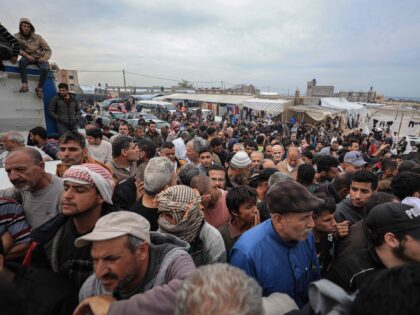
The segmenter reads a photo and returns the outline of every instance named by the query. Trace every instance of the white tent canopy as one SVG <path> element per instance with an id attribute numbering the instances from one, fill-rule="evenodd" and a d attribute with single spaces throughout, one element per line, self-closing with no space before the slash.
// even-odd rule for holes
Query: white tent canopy
<path id="1" fill-rule="evenodd" d="M 254 110 L 263 111 L 274 116 L 281 114 L 287 107 L 293 104 L 293 100 L 275 99 L 276 100 L 269 99 L 265 99 L 254 98 L 246 100 L 243 103 L 243 107 L 246 107 Z"/>
<path id="2" fill-rule="evenodd" d="M 360 128 L 367 129 L 368 112 L 365 106 L 347 101 L 347 99 L 343 98 L 321 98 L 321 106 L 323 107 L 344 110 L 346 110 L 347 114 L 347 126 L 351 129 L 356 128 Z"/>

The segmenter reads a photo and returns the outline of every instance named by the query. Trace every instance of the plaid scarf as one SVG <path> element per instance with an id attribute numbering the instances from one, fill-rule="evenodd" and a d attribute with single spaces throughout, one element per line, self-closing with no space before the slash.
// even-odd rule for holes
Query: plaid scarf
<path id="1" fill-rule="evenodd" d="M 159 227 L 162 232 L 173 235 L 189 243 L 193 241 L 199 232 L 200 225 L 204 219 L 204 215 L 201 209 L 201 197 L 196 194 L 190 187 L 182 185 L 177 185 L 169 188 L 158 194 L 157 198 L 159 214 L 166 213 L 170 215 L 176 222 L 174 225 L 161 215 L 160 214 L 158 221 Z"/>

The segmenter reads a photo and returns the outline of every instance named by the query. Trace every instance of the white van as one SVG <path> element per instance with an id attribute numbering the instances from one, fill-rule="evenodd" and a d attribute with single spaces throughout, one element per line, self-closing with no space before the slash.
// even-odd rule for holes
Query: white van
<path id="1" fill-rule="evenodd" d="M 171 114 L 177 111 L 177 109 L 172 103 L 159 101 L 139 101 L 137 102 L 136 103 L 136 107 L 141 106 L 141 112 L 151 113 L 155 114 L 159 112 L 167 111 L 171 113 Z"/>

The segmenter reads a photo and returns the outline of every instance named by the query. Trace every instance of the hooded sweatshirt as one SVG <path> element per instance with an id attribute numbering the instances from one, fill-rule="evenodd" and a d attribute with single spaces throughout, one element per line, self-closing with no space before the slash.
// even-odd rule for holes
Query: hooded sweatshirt
<path id="1" fill-rule="evenodd" d="M 47 60 L 51 58 L 52 51 L 46 41 L 39 35 L 35 33 L 35 29 L 33 25 L 28 18 L 21 18 L 19 22 L 19 32 L 14 35 L 21 47 L 21 50 L 28 54 L 36 59 L 43 57 Z M 21 26 L 23 22 L 30 24 L 31 28 L 31 32 L 29 36 L 25 37 L 22 33 Z"/>
<path id="2" fill-rule="evenodd" d="M 151 242 L 149 246 L 149 265 L 145 276 L 141 284 L 130 293 L 113 292 L 114 296 L 118 301 L 112 303 L 108 312 L 108 315 L 144 313 L 150 315 L 158 315 L 173 314 L 176 306 L 176 293 L 182 281 L 195 267 L 194 263 L 191 257 L 187 252 L 189 244 L 173 236 L 159 233 L 160 232 L 150 232 Z M 105 294 L 112 294 L 104 289 L 101 284 L 101 280 L 93 274 L 86 281 L 83 285 L 79 293 L 79 300 L 81 301 L 87 297 Z"/>

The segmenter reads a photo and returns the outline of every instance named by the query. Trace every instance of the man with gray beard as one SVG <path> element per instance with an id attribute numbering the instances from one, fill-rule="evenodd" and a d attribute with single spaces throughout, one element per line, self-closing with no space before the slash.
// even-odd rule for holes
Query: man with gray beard
<path id="1" fill-rule="evenodd" d="M 63 191 L 63 183 L 61 179 L 54 175 L 46 173 L 45 168 L 45 164 L 40 153 L 36 149 L 27 147 L 16 149 L 9 154 L 5 161 L 5 169 L 8 175 L 10 181 L 14 187 L 0 190 L 0 197 L 4 198 L 13 199 L 22 204 L 27 222 L 33 230 L 58 214 L 60 196 Z"/>

